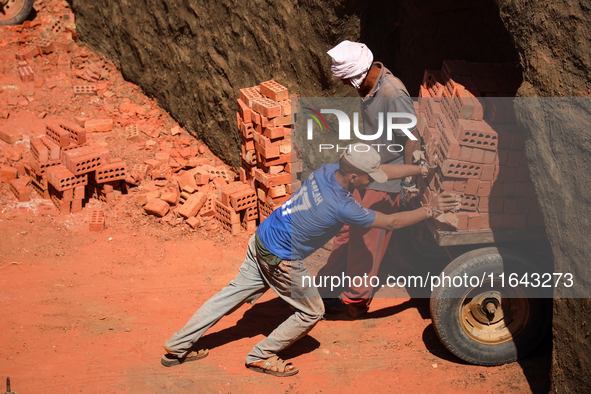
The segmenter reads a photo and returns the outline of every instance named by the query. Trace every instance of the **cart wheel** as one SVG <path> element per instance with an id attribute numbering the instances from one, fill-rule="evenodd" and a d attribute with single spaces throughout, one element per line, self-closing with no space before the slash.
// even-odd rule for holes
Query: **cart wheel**
<path id="1" fill-rule="evenodd" d="M 450 262 L 451 260 L 445 249 L 437 244 L 433 236 L 425 224 L 422 222 L 415 225 L 397 230 L 392 235 L 388 250 L 396 265 L 408 272 L 414 273 L 421 272 L 438 272 Z"/>
<path id="2" fill-rule="evenodd" d="M 506 281 L 504 289 L 495 280 L 493 288 L 488 282 L 487 287 L 438 287 L 432 292 L 430 305 L 432 321 L 437 334 L 447 349 L 462 360 L 478 365 L 499 365 L 515 361 L 526 356 L 538 346 L 550 329 L 552 306 L 551 299 L 537 298 L 527 298 L 531 290 L 522 286 L 508 287 Z M 468 252 L 457 258 L 444 269 L 444 274 L 451 277 L 464 275 L 481 277 L 493 273 L 495 277 L 504 272 L 533 272 L 533 266 L 522 256 L 510 250 L 496 247 L 489 247 Z"/>
<path id="3" fill-rule="evenodd" d="M 9 25 L 19 24 L 23 22 L 28 16 L 32 8 L 33 8 L 34 0 L 0 0 L 0 26 Z"/>

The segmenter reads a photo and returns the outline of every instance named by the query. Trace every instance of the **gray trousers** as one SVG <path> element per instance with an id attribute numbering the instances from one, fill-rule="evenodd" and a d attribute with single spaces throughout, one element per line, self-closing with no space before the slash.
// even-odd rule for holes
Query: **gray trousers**
<path id="1" fill-rule="evenodd" d="M 282 261 L 278 266 L 270 266 L 257 257 L 255 245 L 254 235 L 249 241 L 246 257 L 236 278 L 227 286 L 202 305 L 182 329 L 176 332 L 165 344 L 165 350 L 169 353 L 181 357 L 191 350 L 193 346 L 206 331 L 215 324 L 224 316 L 233 312 L 247 301 L 252 304 L 271 287 L 295 312 L 268 336 L 256 345 L 246 357 L 246 363 L 252 363 L 269 358 L 286 348 L 309 332 L 322 317 L 324 313 L 324 306 L 318 291 L 314 286 L 308 287 L 302 287 L 302 276 L 311 276 L 304 264 L 300 260 L 288 261 Z"/>

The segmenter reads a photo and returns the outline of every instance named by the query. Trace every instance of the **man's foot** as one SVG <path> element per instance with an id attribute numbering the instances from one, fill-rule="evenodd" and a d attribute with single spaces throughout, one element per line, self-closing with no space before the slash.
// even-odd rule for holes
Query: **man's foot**
<path id="1" fill-rule="evenodd" d="M 346 306 L 349 316 L 353 319 L 358 319 L 367 313 L 369 307 L 365 306 L 366 305 L 347 304 Z"/>
<path id="2" fill-rule="evenodd" d="M 323 301 L 325 309 L 325 313 L 330 314 L 334 314 L 343 313 L 347 311 L 347 307 L 343 302 L 341 298 L 337 298 L 323 298 Z"/>
<path id="3" fill-rule="evenodd" d="M 262 360 L 258 362 L 247 364 L 244 365 L 250 369 L 257 372 L 269 374 L 280 377 L 292 376 L 298 373 L 300 369 L 296 368 L 291 362 L 284 361 L 276 355 L 266 360 Z"/>
<path id="4" fill-rule="evenodd" d="M 188 353 L 183 357 L 179 357 L 175 355 L 171 354 L 166 354 L 162 356 L 161 360 L 161 364 L 167 367 L 178 365 L 188 362 L 195 361 L 205 358 L 209 353 L 209 349 L 202 349 L 197 351 L 193 350 Z"/>

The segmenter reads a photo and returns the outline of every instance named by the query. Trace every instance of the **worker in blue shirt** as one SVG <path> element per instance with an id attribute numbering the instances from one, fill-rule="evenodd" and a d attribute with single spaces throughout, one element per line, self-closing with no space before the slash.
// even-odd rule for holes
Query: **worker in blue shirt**
<path id="1" fill-rule="evenodd" d="M 318 290 L 309 279 L 310 275 L 302 260 L 334 237 L 345 223 L 363 227 L 373 227 L 391 230 L 408 226 L 433 216 L 435 211 L 446 212 L 455 208 L 458 203 L 457 198 L 448 193 L 443 193 L 435 197 L 428 205 L 415 210 L 387 215 L 365 208 L 352 197 L 351 190 L 362 190 L 372 181 L 383 182 L 421 173 L 421 167 L 413 165 L 380 165 L 380 156 L 373 147 L 360 143 L 351 145 L 342 155 L 338 164 L 326 164 L 312 173 L 297 192 L 261 224 L 249 242 L 246 257 L 236 278 L 204 304 L 191 318 L 187 324 L 165 343 L 166 354 L 161 359 L 162 365 L 171 366 L 207 357 L 208 350 L 195 347 L 200 337 L 225 315 L 235 310 L 246 302 L 253 304 L 264 292 L 271 288 L 294 309 L 294 313 L 268 336 L 258 343 L 246 357 L 246 367 L 255 371 L 280 376 L 290 376 L 298 373 L 298 368 L 279 358 L 277 354 L 308 333 L 323 316 L 324 306 Z"/>

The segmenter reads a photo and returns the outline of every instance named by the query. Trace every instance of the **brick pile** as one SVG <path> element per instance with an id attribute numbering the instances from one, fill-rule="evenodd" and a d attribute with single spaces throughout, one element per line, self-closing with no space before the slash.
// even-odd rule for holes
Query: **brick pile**
<path id="1" fill-rule="evenodd" d="M 513 109 L 507 100 L 494 97 L 513 97 L 521 81 L 519 73 L 514 64 L 471 63 L 445 60 L 441 71 L 426 70 L 420 91 L 417 127 L 424 142 L 428 163 L 439 165 L 436 172 L 425 179 L 419 179 L 419 187 L 423 204 L 429 201 L 433 195 L 443 191 L 461 194 L 461 208 L 457 213 L 457 231 L 469 230 L 474 231 L 504 228 L 521 228 L 544 225 L 534 186 L 530 179 L 527 159 L 523 148 L 524 138 L 518 127 Z M 448 225 L 435 221 L 439 229 L 450 230 Z"/>
<path id="2" fill-rule="evenodd" d="M 42 198 L 51 200 L 61 214 L 75 213 L 82 211 L 83 206 L 89 198 L 95 198 L 105 202 L 111 202 L 119 195 L 126 191 L 126 186 L 122 181 L 127 177 L 127 167 L 125 162 L 119 158 L 112 158 L 109 151 L 101 146 L 88 144 L 86 137 L 86 130 L 73 124 L 61 123 L 46 124 L 46 132 L 44 136 L 30 139 L 30 157 L 29 164 L 25 166 L 27 176 L 11 181 L 11 189 L 19 201 L 27 201 L 29 197 L 26 186 L 30 183 L 33 188 Z"/>
<path id="3" fill-rule="evenodd" d="M 237 123 L 242 143 L 240 178 L 243 183 L 249 185 L 250 189 L 254 191 L 254 204 L 247 216 L 245 228 L 256 228 L 255 221 L 258 217 L 260 223 L 285 201 L 301 186 L 301 182 L 297 179 L 303 168 L 302 162 L 297 160 L 297 153 L 292 151 L 292 131 L 291 127 L 292 107 L 287 88 L 270 79 L 257 86 L 241 89 L 238 101 Z"/>

